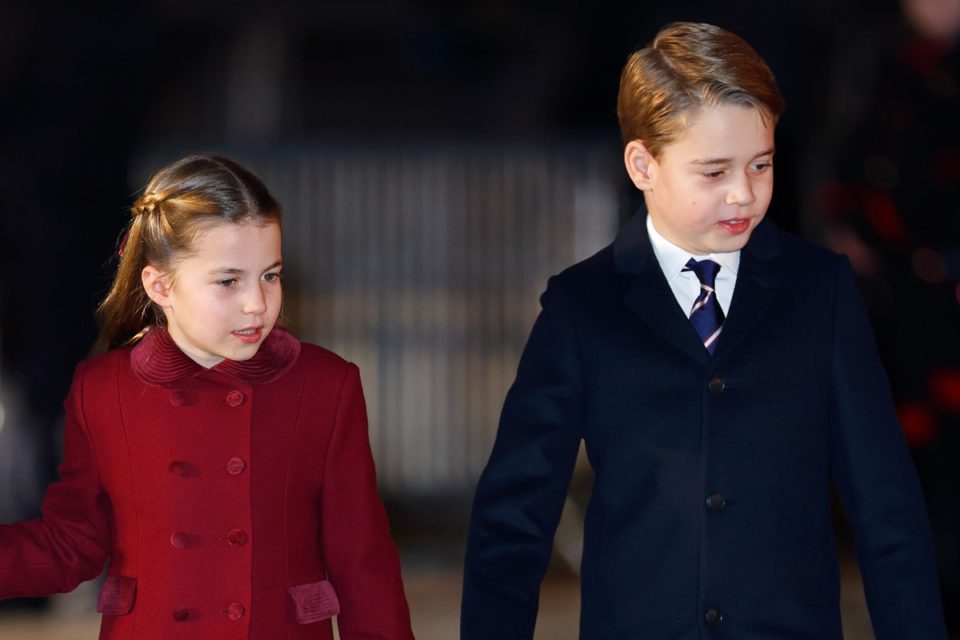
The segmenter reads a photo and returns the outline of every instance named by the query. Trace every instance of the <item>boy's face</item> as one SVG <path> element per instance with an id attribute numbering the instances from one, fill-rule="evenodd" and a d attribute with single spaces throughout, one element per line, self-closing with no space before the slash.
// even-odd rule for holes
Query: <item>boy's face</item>
<path id="1" fill-rule="evenodd" d="M 772 197 L 774 138 L 773 123 L 765 121 L 758 110 L 751 107 L 727 104 L 714 107 L 705 107 L 693 116 L 691 124 L 671 143 L 663 147 L 659 158 L 653 158 L 640 141 L 630 141 L 625 150 L 625 159 L 631 179 L 643 191 L 649 214 L 657 231 L 677 246 L 696 255 L 737 251 L 747 243 L 751 233 L 764 216 Z"/>

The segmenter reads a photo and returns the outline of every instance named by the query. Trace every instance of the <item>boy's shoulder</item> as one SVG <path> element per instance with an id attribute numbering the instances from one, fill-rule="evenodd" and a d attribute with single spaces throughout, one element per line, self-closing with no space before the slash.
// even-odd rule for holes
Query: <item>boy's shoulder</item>
<path id="1" fill-rule="evenodd" d="M 591 256 L 568 267 L 553 278 L 566 289 L 594 290 L 607 284 L 614 286 L 639 274 L 640 267 L 649 260 L 656 260 L 645 232 L 638 236 L 636 224 L 632 221 L 621 232 L 615 241 Z M 766 218 L 754 231 L 753 235 L 743 250 L 763 262 L 775 262 L 779 268 L 789 271 L 807 272 L 811 275 L 834 273 L 838 267 L 847 258 L 820 245 L 783 230 Z M 632 233 L 635 237 L 624 240 L 624 236 Z"/>

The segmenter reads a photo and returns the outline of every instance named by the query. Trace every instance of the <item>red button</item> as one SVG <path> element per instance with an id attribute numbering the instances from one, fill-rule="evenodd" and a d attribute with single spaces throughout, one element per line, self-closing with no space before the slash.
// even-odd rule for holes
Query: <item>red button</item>
<path id="1" fill-rule="evenodd" d="M 238 621 L 244 616 L 245 612 L 244 606 L 241 603 L 235 602 L 229 605 L 226 611 L 227 616 L 230 620 L 234 621 Z"/>
<path id="2" fill-rule="evenodd" d="M 183 622 L 187 620 L 189 616 L 189 612 L 188 609 L 182 608 L 178 608 L 173 610 L 172 615 L 173 619 L 179 622 Z"/>
<path id="3" fill-rule="evenodd" d="M 227 462 L 226 466 L 226 470 L 232 475 L 237 475 L 241 474 L 244 470 L 246 465 L 244 460 L 239 457 L 231 457 Z"/>
<path id="4" fill-rule="evenodd" d="M 190 473 L 190 464 L 184 461 L 174 460 L 169 465 L 169 470 L 171 474 L 181 477 L 187 477 Z"/>
<path id="5" fill-rule="evenodd" d="M 228 534 L 227 538 L 229 543 L 233 546 L 240 546 L 244 545 L 248 541 L 248 537 L 246 532 L 240 529 L 232 529 Z"/>
<path id="6" fill-rule="evenodd" d="M 187 547 L 189 543 L 189 537 L 186 533 L 178 532 L 174 532 L 170 537 L 170 543 L 174 548 L 183 549 Z"/>
<path id="7" fill-rule="evenodd" d="M 180 390 L 174 390 L 170 395 L 169 399 L 171 404 L 175 406 L 181 406 L 185 404 L 187 399 L 186 393 Z"/>
<path id="8" fill-rule="evenodd" d="M 231 407 L 237 407 L 241 405 L 244 401 L 245 397 L 243 393 L 237 390 L 233 390 L 228 393 L 226 397 L 226 403 Z"/>

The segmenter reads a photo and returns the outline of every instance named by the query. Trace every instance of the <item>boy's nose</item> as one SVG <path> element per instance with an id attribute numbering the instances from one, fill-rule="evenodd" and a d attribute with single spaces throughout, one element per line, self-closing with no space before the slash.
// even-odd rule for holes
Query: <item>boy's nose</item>
<path id="1" fill-rule="evenodd" d="M 752 203 L 756 199 L 749 180 L 744 179 L 732 186 L 727 195 L 725 204 L 732 205 L 744 206 Z"/>

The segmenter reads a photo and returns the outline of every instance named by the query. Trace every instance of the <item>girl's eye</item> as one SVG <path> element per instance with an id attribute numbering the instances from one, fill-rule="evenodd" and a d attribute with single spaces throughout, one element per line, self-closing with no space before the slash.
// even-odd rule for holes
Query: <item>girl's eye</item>
<path id="1" fill-rule="evenodd" d="M 760 162 L 753 165 L 753 170 L 758 173 L 763 172 L 772 167 L 772 163 L 768 162 Z"/>
<path id="2" fill-rule="evenodd" d="M 278 272 L 273 272 L 264 274 L 263 279 L 267 282 L 278 282 L 281 278 L 281 274 Z"/>
<path id="3" fill-rule="evenodd" d="M 237 284 L 238 280 L 235 278 L 231 278 L 229 279 L 225 279 L 217 281 L 217 285 L 224 287 L 231 287 Z"/>
<path id="4" fill-rule="evenodd" d="M 725 172 L 722 170 L 719 171 L 705 172 L 701 174 L 706 178 L 711 179 L 715 179 L 719 178 L 723 176 Z"/>

